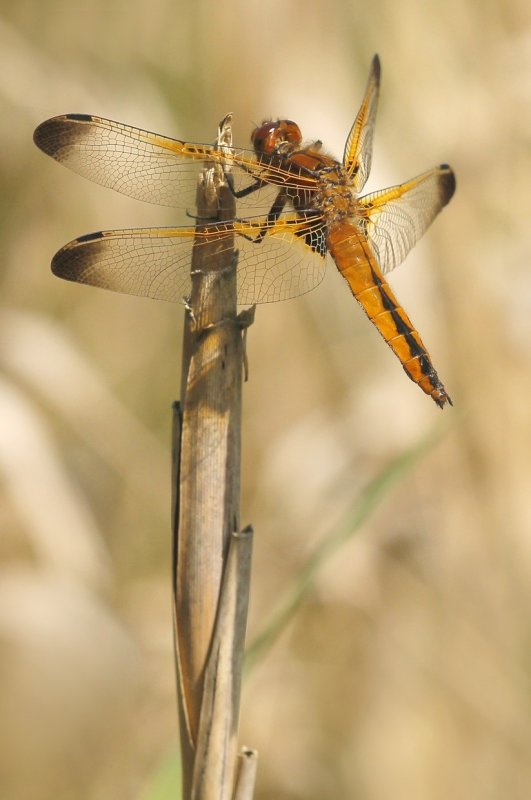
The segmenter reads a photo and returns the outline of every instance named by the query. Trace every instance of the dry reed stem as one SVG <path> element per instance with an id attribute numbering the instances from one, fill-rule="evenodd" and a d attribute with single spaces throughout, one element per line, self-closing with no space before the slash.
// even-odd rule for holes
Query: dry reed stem
<path id="1" fill-rule="evenodd" d="M 257 751 L 243 747 L 238 757 L 238 770 L 235 787 L 234 800 L 253 800 L 258 757 Z"/>
<path id="2" fill-rule="evenodd" d="M 236 302 L 236 258 L 233 233 L 228 232 L 224 241 L 195 248 L 192 263 L 192 292 L 185 316 L 181 400 L 174 422 L 174 461 L 174 619 L 183 769 L 183 795 L 186 800 L 228 800 L 232 797 L 236 768 L 236 735 L 249 584 L 251 533 L 233 537 L 239 529 L 241 390 L 244 357 L 242 331 L 253 319 L 238 317 Z M 199 182 L 197 200 L 198 218 L 211 221 L 231 219 L 235 214 L 234 199 L 225 183 L 222 167 L 215 165 L 206 169 Z M 221 123 L 218 145 L 230 143 L 230 117 Z M 204 229 L 204 224 L 197 223 L 198 232 Z"/>

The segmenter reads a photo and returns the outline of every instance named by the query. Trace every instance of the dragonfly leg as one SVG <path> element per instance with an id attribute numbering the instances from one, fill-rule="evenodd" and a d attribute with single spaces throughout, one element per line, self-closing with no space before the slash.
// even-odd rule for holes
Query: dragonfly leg
<path id="1" fill-rule="evenodd" d="M 266 185 L 265 181 L 258 179 L 254 179 L 254 183 L 253 183 L 241 190 L 236 190 L 234 187 L 234 183 L 233 178 L 230 172 L 226 172 L 225 175 L 229 189 L 232 194 L 236 199 L 240 199 L 256 191 Z"/>
<path id="2" fill-rule="evenodd" d="M 279 217 L 283 210 L 287 200 L 287 197 L 283 191 L 280 191 L 277 196 L 268 214 L 264 223 L 255 237 L 242 234 L 245 238 L 254 243 L 258 244 L 263 241 L 264 238 L 271 226 Z"/>
<path id="3" fill-rule="evenodd" d="M 199 221 L 203 222 L 214 222 L 218 219 L 216 215 L 212 216 L 202 216 L 197 214 L 193 214 L 190 210 L 186 209 L 185 213 L 186 217 L 192 219 L 197 222 Z"/>

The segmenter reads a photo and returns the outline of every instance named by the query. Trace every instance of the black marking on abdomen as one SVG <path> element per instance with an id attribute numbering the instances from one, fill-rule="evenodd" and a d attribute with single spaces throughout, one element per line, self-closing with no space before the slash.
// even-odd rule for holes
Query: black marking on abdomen
<path id="1" fill-rule="evenodd" d="M 425 350 L 418 343 L 412 335 L 412 330 L 402 318 L 397 311 L 397 307 L 385 291 L 381 281 L 371 268 L 372 275 L 376 285 L 377 285 L 383 300 L 383 304 L 386 311 L 390 311 L 398 335 L 404 336 L 409 348 L 411 358 L 418 358 L 422 373 L 426 376 L 431 376 L 434 372 L 433 367 Z"/>

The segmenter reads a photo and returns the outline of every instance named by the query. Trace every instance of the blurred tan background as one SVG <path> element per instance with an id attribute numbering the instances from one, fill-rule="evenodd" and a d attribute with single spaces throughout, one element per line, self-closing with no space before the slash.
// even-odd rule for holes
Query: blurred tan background
<path id="1" fill-rule="evenodd" d="M 257 633 L 320 539 L 330 533 L 358 492 L 394 458 L 446 421 L 447 433 L 345 548 L 321 572 L 317 585 L 279 641 L 248 679 L 242 701 L 241 742 L 260 750 L 257 800 L 427 800 L 522 800 L 531 796 L 531 274 L 530 253 L 531 13 L 528 0 L 329 2 L 118 0 L 2 0 L 0 7 L 1 253 L 0 394 L 0 797 L 10 800 L 165 800 L 160 774 L 177 745 L 170 615 L 169 468 L 170 402 L 178 396 L 181 308 L 60 282 L 48 270 L 53 252 L 75 236 L 99 229 L 174 223 L 173 211 L 131 201 L 64 170 L 32 146 L 32 130 L 41 121 L 58 113 L 86 111 L 189 140 L 210 141 L 223 114 L 235 112 L 235 142 L 246 146 L 252 125 L 271 115 L 295 118 L 308 138 L 321 138 L 338 157 L 360 102 L 373 52 L 381 56 L 383 76 L 370 190 L 404 180 L 444 160 L 457 172 L 458 194 L 390 282 L 424 338 L 456 406 L 441 413 L 407 378 L 332 269 L 318 290 L 292 302 L 261 307 L 249 335 L 250 381 L 245 387 L 242 521 L 256 526 L 250 637 Z"/>

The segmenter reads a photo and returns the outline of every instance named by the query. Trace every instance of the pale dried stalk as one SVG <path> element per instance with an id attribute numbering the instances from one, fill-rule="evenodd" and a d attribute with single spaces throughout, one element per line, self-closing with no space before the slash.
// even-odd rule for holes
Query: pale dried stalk
<path id="1" fill-rule="evenodd" d="M 187 800 L 229 800 L 233 795 L 236 768 L 236 735 L 249 584 L 251 535 L 249 531 L 234 537 L 239 528 L 241 394 L 243 354 L 242 329 L 252 321 L 236 316 L 236 263 L 232 232 L 222 244 L 195 248 L 192 266 L 192 294 L 185 318 L 182 381 L 182 401 L 174 429 L 178 434 L 180 448 L 175 440 L 173 450 L 180 450 L 175 467 L 174 502 L 174 590 L 175 634 L 183 771 L 183 797 Z M 224 181 L 223 170 L 215 165 L 203 175 L 198 188 L 198 218 L 229 220 L 235 215 L 234 200 Z M 230 118 L 220 125 L 219 145 L 230 143 Z"/>
<path id="2" fill-rule="evenodd" d="M 238 772 L 237 776 L 234 796 L 234 800 L 253 800 L 258 756 L 257 751 L 243 748 L 238 757 Z"/>
<path id="3" fill-rule="evenodd" d="M 237 726 L 250 580 L 252 529 L 247 529 L 239 533 L 234 533 L 231 538 L 228 556 L 225 566 L 215 631 L 204 677 L 201 713 L 195 759 L 194 782 L 192 796 L 195 800 L 206 798 L 232 798 L 236 774 Z"/>

